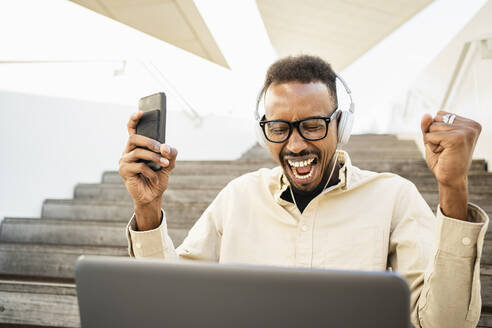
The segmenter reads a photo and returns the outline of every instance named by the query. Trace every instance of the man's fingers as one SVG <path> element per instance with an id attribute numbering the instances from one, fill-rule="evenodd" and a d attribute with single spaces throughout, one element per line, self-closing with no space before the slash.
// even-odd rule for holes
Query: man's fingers
<path id="1" fill-rule="evenodd" d="M 421 122 L 421 129 L 423 134 L 427 133 L 431 124 L 432 124 L 433 120 L 432 116 L 430 114 L 426 114 L 422 117 Z"/>
<path id="2" fill-rule="evenodd" d="M 142 148 L 136 148 L 130 152 L 123 155 L 120 160 L 120 163 L 131 163 L 136 162 L 141 159 L 146 160 L 152 161 L 160 165 L 165 167 L 169 165 L 169 160 L 163 157 L 159 154 Z"/>
<path id="3" fill-rule="evenodd" d="M 447 125 L 466 124 L 470 122 L 474 122 L 472 120 L 449 112 L 443 111 L 438 111 L 435 117 L 434 118 L 434 122 L 438 122 L 446 124 L 448 123 L 444 123 L 444 118 L 447 114 L 450 117 L 454 115 L 455 117 L 453 123 Z"/>
<path id="4" fill-rule="evenodd" d="M 429 132 L 443 132 L 455 130 L 459 128 L 466 128 L 466 127 L 460 124 L 459 125 L 456 121 L 452 124 L 450 124 L 439 122 L 434 122 L 430 125 L 429 130 Z"/>
<path id="5" fill-rule="evenodd" d="M 465 117 L 459 116 L 455 114 L 442 111 L 439 111 L 436 115 L 434 121 L 439 122 L 443 122 L 445 114 L 446 115 L 454 115 L 456 116 L 452 124 L 447 124 L 452 126 L 455 125 L 466 127 L 473 129 L 476 133 L 480 134 L 482 127 L 479 123 L 471 119 Z"/>
<path id="6" fill-rule="evenodd" d="M 469 134 L 466 129 L 459 129 L 451 131 L 426 133 L 424 136 L 424 144 L 432 146 L 437 145 L 443 146 L 444 148 L 451 147 L 459 147 L 464 144 L 468 143 Z"/>
<path id="7" fill-rule="evenodd" d="M 430 132 L 424 134 L 424 141 L 425 147 L 432 151 L 432 152 L 437 153 L 438 153 L 445 149 L 441 143 L 444 142 L 445 144 L 445 139 L 450 137 L 449 136 L 449 132 Z"/>
<path id="8" fill-rule="evenodd" d="M 178 152 L 176 148 L 172 147 L 167 144 L 162 144 L 160 147 L 160 151 L 161 155 L 169 160 L 170 165 L 169 165 L 171 169 L 175 167 L 174 166 L 177 156 Z"/>
<path id="9" fill-rule="evenodd" d="M 129 135 L 135 134 L 136 132 L 136 128 L 141 117 L 142 117 L 143 113 L 144 112 L 141 111 L 134 113 L 131 115 L 129 120 L 127 124 L 127 128 Z"/>
<path id="10" fill-rule="evenodd" d="M 160 148 L 161 144 L 156 140 L 140 135 L 135 134 L 131 134 L 128 140 L 127 144 L 125 148 L 125 153 L 128 153 L 136 148 L 137 146 L 144 147 L 155 152 L 160 152 Z"/>
<path id="11" fill-rule="evenodd" d="M 424 134 L 424 144 L 432 144 L 437 145 L 441 143 L 444 139 L 448 133 L 444 132 L 430 132 Z"/>
<path id="12" fill-rule="evenodd" d="M 177 149 L 167 144 L 162 144 L 160 147 L 160 153 L 167 158 L 171 160 L 172 160 L 176 159 L 177 155 Z"/>
<path id="13" fill-rule="evenodd" d="M 130 177 L 135 176 L 139 174 L 141 174 L 151 181 L 156 181 L 158 178 L 157 174 L 150 168 L 149 168 L 147 164 L 140 162 L 142 163 L 125 163 L 120 166 L 119 171 L 120 175 L 125 178 L 126 177 Z"/>

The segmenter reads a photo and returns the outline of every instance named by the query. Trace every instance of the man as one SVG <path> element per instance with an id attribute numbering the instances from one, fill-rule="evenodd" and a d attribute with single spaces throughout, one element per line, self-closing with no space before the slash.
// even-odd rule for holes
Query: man
<path id="1" fill-rule="evenodd" d="M 167 233 L 165 216 L 161 208 L 162 194 L 166 190 L 170 174 L 175 164 L 177 152 L 174 148 L 135 134 L 135 128 L 142 113 L 133 114 L 128 124 L 129 140 L 120 162 L 120 174 L 134 200 L 135 214 L 128 226 L 129 251 L 132 256 L 292 266 L 319 267 L 337 269 L 385 270 L 391 268 L 407 278 L 411 292 L 411 321 L 415 327 L 474 327 L 478 322 L 481 305 L 479 275 L 479 264 L 488 218 L 484 211 L 468 202 L 467 172 L 481 127 L 472 120 L 442 112 L 433 117 L 425 114 L 421 124 L 426 150 L 426 162 L 438 181 L 440 204 L 435 217 L 412 182 L 393 174 L 364 171 L 352 166 L 347 153 L 336 150 L 338 118 L 335 83 L 335 76 L 329 65 L 319 58 L 310 55 L 280 59 L 269 68 L 264 87 L 265 115 L 260 123 L 271 153 L 280 166 L 273 169 L 261 169 L 233 180 L 224 188 L 195 224 L 181 246 L 175 249 Z M 142 163 L 137 163 L 138 159 L 153 160 L 166 168 L 156 173 Z"/>

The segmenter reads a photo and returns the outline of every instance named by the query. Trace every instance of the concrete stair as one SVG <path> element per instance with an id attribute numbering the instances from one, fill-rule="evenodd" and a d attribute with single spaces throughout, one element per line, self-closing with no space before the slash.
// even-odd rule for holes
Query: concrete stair
<path id="1" fill-rule="evenodd" d="M 125 229 L 133 210 L 132 202 L 117 172 L 105 172 L 99 185 L 82 183 L 75 187 L 73 199 L 48 199 L 44 202 L 41 218 L 5 218 L 0 227 L 0 327 L 20 327 L 30 325 L 49 327 L 80 327 L 75 287 L 73 283 L 73 265 L 78 256 L 85 254 L 127 256 Z M 262 167 L 273 167 L 277 165 L 265 150 L 255 145 L 237 161 L 180 161 L 176 166 L 168 189 L 163 197 L 170 235 L 176 245 L 180 244 L 195 221 L 225 185 L 235 177 Z M 352 137 L 346 149 L 350 154 L 354 165 L 372 171 L 397 173 L 413 181 L 431 207 L 435 209 L 438 203 L 437 185 L 416 146 L 412 141 L 398 139 L 392 135 L 361 135 Z M 487 172 L 487 163 L 482 160 L 473 160 L 470 172 L 470 199 L 492 215 L 492 174 Z M 492 327 L 492 236 L 489 232 L 484 247 L 484 256 L 482 262 L 482 286 L 483 312 L 479 327 Z"/>
<path id="2" fill-rule="evenodd" d="M 73 279 L 74 275 L 74 269 L 73 265 L 78 257 L 83 254 L 90 255 L 123 256 L 127 256 L 127 248 L 120 246 L 93 246 L 53 244 L 19 243 L 12 243 L 2 242 L 0 245 L 0 265 L 3 275 L 42 278 L 50 278 Z"/>
<path id="3" fill-rule="evenodd" d="M 3 243 L 31 243 L 57 245 L 87 245 L 111 247 L 127 247 L 126 232 L 126 222 L 97 221 L 70 219 L 53 219 L 43 218 L 42 220 L 30 218 L 6 218 L 3 224 L 0 241 L 0 246 Z M 188 232 L 189 228 L 175 228 L 169 225 L 169 233 L 172 239 L 176 244 L 180 244 Z"/>
<path id="4" fill-rule="evenodd" d="M 8 280 L 0 279 L 0 299 L 1 303 L 0 314 L 0 326 L 11 327 L 30 327 L 34 326 L 53 327 L 80 327 L 80 322 L 75 285 L 72 283 L 32 281 L 14 280 L 10 279 Z"/>

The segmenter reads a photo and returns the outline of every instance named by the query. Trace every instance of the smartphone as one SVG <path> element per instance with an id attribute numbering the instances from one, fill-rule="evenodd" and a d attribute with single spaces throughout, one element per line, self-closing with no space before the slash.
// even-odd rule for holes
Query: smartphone
<path id="1" fill-rule="evenodd" d="M 161 92 L 139 99 L 139 110 L 143 112 L 143 114 L 136 128 L 136 133 L 150 138 L 156 140 L 161 144 L 165 143 L 166 117 L 166 96 L 164 92 Z M 155 171 L 159 170 L 163 167 L 152 161 L 144 160 L 140 160 L 140 162 L 144 162 Z"/>

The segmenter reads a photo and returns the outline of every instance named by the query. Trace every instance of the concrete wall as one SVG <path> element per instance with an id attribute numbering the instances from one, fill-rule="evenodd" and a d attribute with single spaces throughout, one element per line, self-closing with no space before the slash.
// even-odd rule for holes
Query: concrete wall
<path id="1" fill-rule="evenodd" d="M 23 217 L 40 217 L 43 200 L 47 198 L 71 198 L 76 184 L 81 182 L 92 183 L 100 182 L 103 170 L 117 170 L 118 162 L 127 139 L 126 123 L 130 114 L 136 110 L 133 106 L 118 105 L 23 94 L 0 91 L 0 140 L 2 152 L 0 164 L 0 221 L 6 216 Z M 201 124 L 190 120 L 184 111 L 168 111 L 167 142 L 179 149 L 179 159 L 236 159 L 254 143 L 251 121 L 247 119 L 224 116 L 204 116 Z"/>
<path id="2" fill-rule="evenodd" d="M 492 76 L 492 57 L 488 59 L 481 59 L 479 54 L 477 53 L 469 68 L 468 72 L 460 82 L 454 99 L 448 107 L 450 111 L 472 118 L 482 124 L 482 132 L 476 147 L 475 154 L 475 158 L 486 158 L 489 164 L 488 168 L 492 171 Z"/>
<path id="3" fill-rule="evenodd" d="M 489 1 L 479 12 L 424 70 L 417 78 L 409 90 L 401 96 L 400 101 L 393 103 L 390 132 L 401 134 L 406 138 L 414 138 L 421 144 L 421 132 L 414 128 L 419 126 L 421 116 L 425 113 L 434 113 L 440 109 L 457 63 L 465 43 L 475 40 L 489 39 L 488 50 L 492 53 L 492 1 Z M 444 109 L 451 112 L 474 119 L 482 124 L 483 129 L 475 150 L 474 158 L 485 158 L 492 164 L 492 92 L 492 56 L 484 56 L 480 48 L 476 48 L 468 58 L 468 63 L 464 65 L 463 75 L 457 80 L 455 93 L 451 100 Z M 489 164 L 489 170 L 492 169 L 492 165 Z"/>

